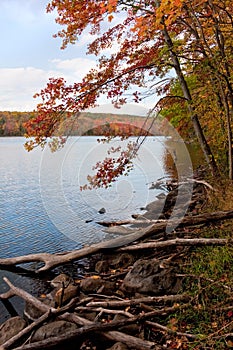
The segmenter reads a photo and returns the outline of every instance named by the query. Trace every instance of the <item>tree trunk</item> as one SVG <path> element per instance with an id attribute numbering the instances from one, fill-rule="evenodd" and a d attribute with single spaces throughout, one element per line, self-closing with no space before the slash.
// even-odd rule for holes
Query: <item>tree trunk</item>
<path id="1" fill-rule="evenodd" d="M 163 35 L 169 51 L 172 62 L 182 89 L 183 94 L 186 99 L 188 103 L 188 108 L 191 116 L 191 120 L 193 124 L 195 132 L 203 152 L 206 160 L 210 168 L 213 176 L 219 175 L 219 172 L 213 155 L 209 146 L 207 142 L 201 126 L 197 115 L 194 110 L 192 106 L 192 99 L 191 94 L 186 81 L 183 74 L 179 60 L 176 54 L 173 49 L 173 43 L 171 38 L 167 30 L 165 23 L 162 23 L 164 27 L 162 31 Z"/>

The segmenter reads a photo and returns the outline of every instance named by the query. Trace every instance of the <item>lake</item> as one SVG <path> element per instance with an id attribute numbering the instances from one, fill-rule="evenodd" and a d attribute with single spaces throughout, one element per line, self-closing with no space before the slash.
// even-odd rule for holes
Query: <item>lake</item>
<path id="1" fill-rule="evenodd" d="M 63 149 L 52 154 L 49 149 L 42 150 L 38 148 L 28 153 L 23 146 L 25 139 L 21 137 L 8 137 L 0 138 L 0 253 L 2 258 L 41 252 L 59 252 L 79 248 L 83 245 L 92 243 L 111 238 L 96 221 L 130 219 L 132 214 L 143 213 L 141 209 L 156 198 L 164 189 L 150 189 L 151 183 L 162 178 L 168 178 L 174 175 L 174 162 L 179 173 L 191 172 L 190 161 L 182 143 L 173 141 L 166 137 L 148 137 L 141 147 L 133 168 L 129 175 L 121 177 L 110 189 L 104 189 L 80 191 L 80 186 L 85 184 L 87 175 L 93 173 L 92 168 L 98 160 L 102 159 L 106 156 L 109 145 L 98 143 L 96 137 L 83 136 L 79 137 L 70 137 Z M 12 276 L 19 286 L 24 284 L 24 277 L 0 271 L 0 279 L 4 275 Z M 5 283 L 0 282 L 0 293 L 6 289 Z M 36 282 L 32 280 L 32 283 L 28 282 L 29 290 L 34 288 Z M 111 146 L 118 147 L 119 141 L 115 140 Z M 106 209 L 104 214 L 98 213 L 101 208 Z"/>

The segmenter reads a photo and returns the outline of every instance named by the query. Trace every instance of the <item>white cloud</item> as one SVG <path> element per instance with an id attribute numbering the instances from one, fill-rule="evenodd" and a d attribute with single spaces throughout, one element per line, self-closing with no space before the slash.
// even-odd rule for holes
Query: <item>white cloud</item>
<path id="1" fill-rule="evenodd" d="M 33 98 L 33 95 L 44 87 L 50 77 L 63 77 L 68 83 L 72 83 L 75 81 L 80 81 L 84 75 L 88 72 L 90 68 L 94 66 L 94 61 L 88 59 L 76 58 L 78 59 L 64 60 L 56 59 L 52 61 L 53 65 L 52 70 L 45 70 L 32 67 L 6 68 L 0 68 L 0 74 L 1 78 L 0 83 L 0 110 L 13 110 L 22 111 L 35 109 L 36 105 L 39 102 Z"/>
<path id="2" fill-rule="evenodd" d="M 54 65 L 54 68 L 59 71 L 63 72 L 67 78 L 69 82 L 80 80 L 88 73 L 90 69 L 95 67 L 96 63 L 96 62 L 90 59 L 84 58 L 76 58 L 72 59 L 68 59 L 64 60 L 59 59 L 55 59 L 51 61 Z"/>
<path id="3" fill-rule="evenodd" d="M 0 89 L 2 92 L 0 96 L 0 102 L 1 110 L 32 110 L 36 107 L 36 102 L 33 98 L 33 94 L 41 88 L 45 83 L 48 78 L 48 73 L 42 70 L 31 67 L 25 68 L 4 68 L 0 69 L 1 80 L 0 81 Z"/>

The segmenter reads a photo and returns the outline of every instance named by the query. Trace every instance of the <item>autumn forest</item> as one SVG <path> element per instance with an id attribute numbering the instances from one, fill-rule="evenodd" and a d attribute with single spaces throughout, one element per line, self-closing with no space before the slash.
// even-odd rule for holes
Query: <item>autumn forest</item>
<path id="1" fill-rule="evenodd" d="M 129 136 L 132 135 L 136 136 L 145 133 L 143 126 L 145 122 L 145 118 L 138 116 L 114 114 L 102 113 L 95 113 L 83 112 L 78 119 L 74 118 L 67 121 L 60 126 L 59 133 L 63 135 L 71 136 L 84 135 L 106 135 L 110 133 L 114 135 L 124 134 Z M 26 132 L 25 125 L 31 118 L 35 118 L 36 112 L 14 112 L 4 111 L 0 113 L 0 136 L 24 136 Z M 153 134 L 155 135 L 159 134 L 158 132 Z"/>

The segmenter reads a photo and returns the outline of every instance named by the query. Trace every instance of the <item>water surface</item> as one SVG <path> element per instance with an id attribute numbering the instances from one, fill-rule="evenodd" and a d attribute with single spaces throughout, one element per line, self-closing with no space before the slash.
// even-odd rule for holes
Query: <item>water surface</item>
<path id="1" fill-rule="evenodd" d="M 89 244 L 110 238 L 104 231 L 102 226 L 98 225 L 96 221 L 130 219 L 132 214 L 141 213 L 141 209 L 156 197 L 163 189 L 149 190 L 151 183 L 158 179 L 168 177 L 173 174 L 175 160 L 173 156 L 168 157 L 168 140 L 164 137 L 149 137 L 141 148 L 134 164 L 134 168 L 127 177 L 123 177 L 109 189 L 101 189 L 89 191 L 80 191 L 80 185 L 85 185 L 87 175 L 93 172 L 92 168 L 98 160 L 103 159 L 107 154 L 108 145 L 99 144 L 96 137 L 80 137 L 71 137 L 63 149 L 55 153 L 51 153 L 48 149 L 42 150 L 38 148 L 29 153 L 23 147 L 25 139 L 21 137 L 0 137 L 0 258 L 10 257 L 41 252 L 55 252 L 66 251 L 78 248 L 85 244 Z M 4 271 L 0 271 L 0 279 L 6 275 L 19 286 L 25 286 L 28 291 L 39 288 L 37 281 L 33 279 L 28 279 L 25 285 L 25 277 L 17 275 Z M 0 303 L 1 320 L 10 316 Z M 0 281 L 0 293 L 7 289 L 6 284 Z M 99 214 L 100 208 L 105 208 L 105 214 Z M 186 166 L 185 159 L 181 161 Z M 176 146 L 172 145 L 173 151 Z"/>

